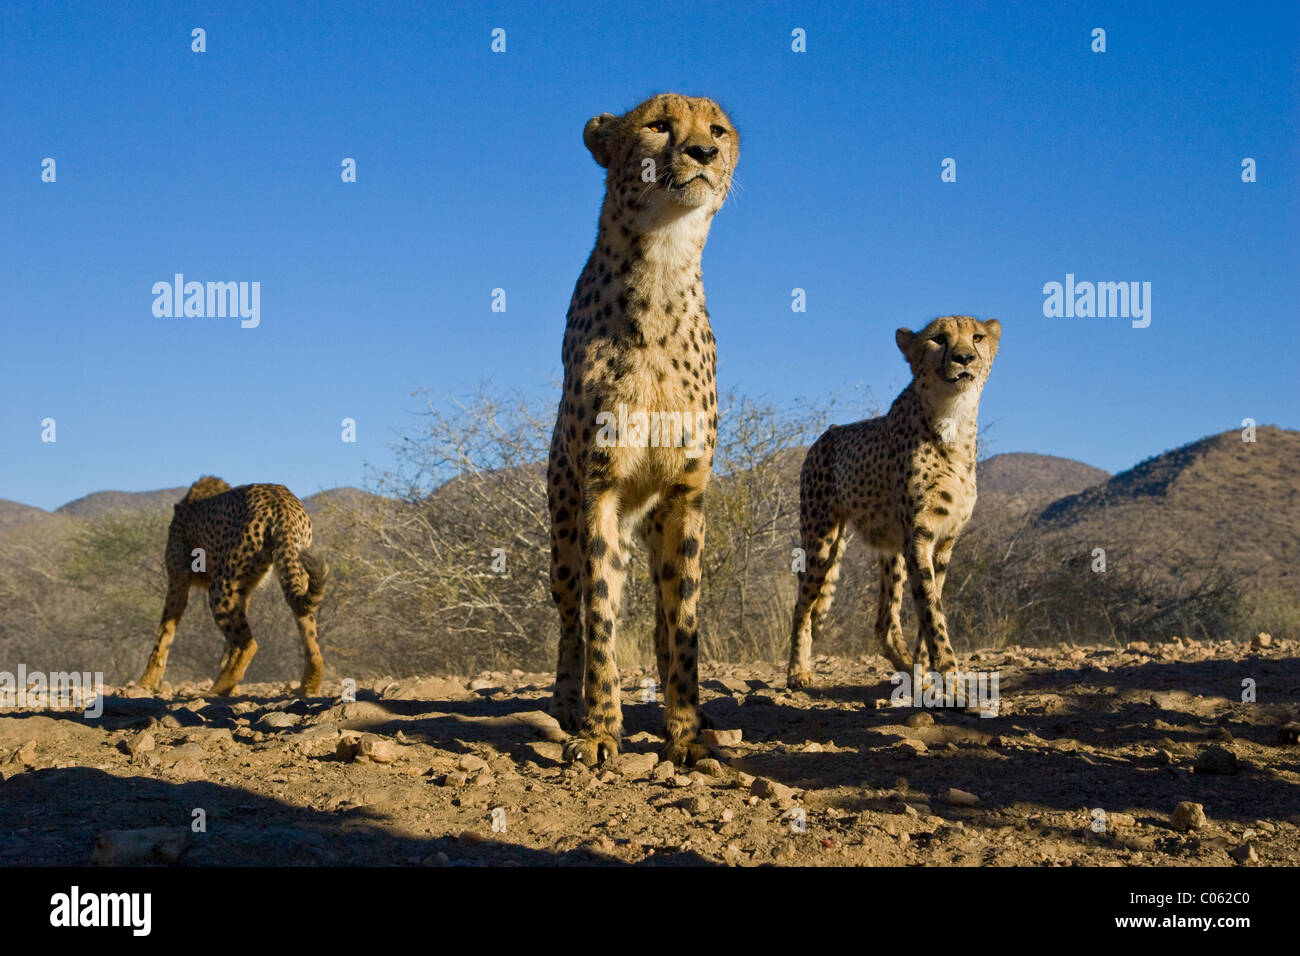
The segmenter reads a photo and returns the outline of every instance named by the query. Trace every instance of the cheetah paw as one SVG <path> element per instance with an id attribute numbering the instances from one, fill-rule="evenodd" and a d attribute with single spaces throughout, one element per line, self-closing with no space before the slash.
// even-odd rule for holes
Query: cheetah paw
<path id="1" fill-rule="evenodd" d="M 690 766 L 695 764 L 698 760 L 706 758 L 710 755 L 710 749 L 692 739 L 669 740 L 664 752 L 663 759 L 677 766 Z"/>
<path id="2" fill-rule="evenodd" d="M 789 670 L 787 678 L 787 687 L 791 690 L 799 690 L 812 686 L 813 682 L 813 675 L 810 669 L 801 668 Z"/>
<path id="3" fill-rule="evenodd" d="M 597 734 L 572 737 L 564 745 L 564 757 L 569 763 L 579 762 L 589 767 L 593 767 L 599 763 L 617 756 L 619 751 L 619 739 L 606 733 L 595 733 Z"/>

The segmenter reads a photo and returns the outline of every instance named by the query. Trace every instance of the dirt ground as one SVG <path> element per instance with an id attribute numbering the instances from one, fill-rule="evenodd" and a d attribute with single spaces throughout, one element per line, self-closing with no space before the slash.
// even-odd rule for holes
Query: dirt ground
<path id="1" fill-rule="evenodd" d="M 641 702 L 643 671 L 624 674 L 624 754 L 595 770 L 562 763 L 562 733 L 546 712 L 552 675 L 511 672 L 456 678 L 387 679 L 357 690 L 355 702 L 294 698 L 288 685 L 245 685 L 237 698 L 208 699 L 205 683 L 177 685 L 157 697 L 110 695 L 98 720 L 67 711 L 9 709 L 0 716 L 0 865 L 172 862 L 183 864 L 553 865 L 558 864 L 725 865 L 1300 865 L 1300 749 L 1281 728 L 1298 717 L 1300 670 L 1296 642 L 1174 642 L 1125 648 L 1062 647 L 978 652 L 962 666 L 998 673 L 1000 700 L 996 717 L 963 708 L 892 707 L 888 667 L 882 657 L 816 659 L 814 690 L 789 694 L 780 664 L 705 666 L 703 707 L 716 735 L 715 758 L 693 769 L 659 763 L 661 704 Z M 1241 701 L 1246 680 L 1252 681 L 1257 702 Z"/>

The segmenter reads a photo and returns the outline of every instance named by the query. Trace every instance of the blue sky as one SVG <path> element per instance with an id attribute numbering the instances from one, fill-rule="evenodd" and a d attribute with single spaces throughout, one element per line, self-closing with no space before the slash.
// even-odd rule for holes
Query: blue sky
<path id="1" fill-rule="evenodd" d="M 422 386 L 437 396 L 466 396 L 482 385 L 552 395 L 568 298 L 593 243 L 603 177 L 581 143 L 585 120 L 669 89 L 719 100 L 741 130 L 740 191 L 717 217 L 704 258 L 705 284 L 720 354 L 719 382 L 781 405 L 867 387 L 884 404 L 907 382 L 892 331 L 953 312 L 1001 319 L 1004 341 L 980 413 L 999 450 L 1070 456 L 1113 471 L 1243 420 L 1300 427 L 1296 372 L 1300 245 L 1300 6 L 1293 4 L 968 4 L 543 4 L 7 3 L 0 21 L 0 497 L 49 508 L 95 490 L 180 486 L 209 471 L 234 482 L 283 481 L 300 494 L 365 481 L 367 464 L 385 467 L 398 430 L 416 425 Z M 1081 280 L 1151 282 L 1152 324 L 1140 330 L 1121 318 L 1044 318 L 1042 285 L 1070 274 Z M 261 321 L 154 317 L 152 284 L 179 272 L 194 280 L 261 282 Z M 342 158 L 357 159 L 357 183 L 340 182 Z M 191 28 L 206 29 L 207 53 L 191 52 Z M 1256 159 L 1258 182 L 1241 182 L 1242 158 Z M 357 442 L 340 441 L 342 418 L 357 420 Z M 957 182 L 940 182 L 943 158 L 957 160 Z M 806 289 L 807 313 L 790 311 L 793 288 Z M 1094 27 L 1106 29 L 1107 53 L 1090 51 Z M 791 52 L 793 28 L 806 30 L 807 53 Z M 56 159 L 57 182 L 41 182 L 43 158 Z M 490 311 L 495 287 L 507 290 L 507 312 Z M 506 29 L 506 53 L 490 52 L 495 27 Z M 56 420 L 57 442 L 40 441 L 44 418 Z"/>

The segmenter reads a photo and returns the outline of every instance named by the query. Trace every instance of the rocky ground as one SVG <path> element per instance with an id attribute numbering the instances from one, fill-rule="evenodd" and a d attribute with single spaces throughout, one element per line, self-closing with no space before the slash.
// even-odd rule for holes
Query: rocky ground
<path id="1" fill-rule="evenodd" d="M 207 698 L 205 683 L 179 685 L 156 697 L 134 696 L 129 687 L 108 698 L 98 720 L 67 711 L 9 709 L 0 716 L 0 865 L 111 863 L 495 865 L 612 864 L 671 865 L 1300 865 L 1300 747 L 1294 742 L 1300 681 L 1296 641 L 1202 642 L 1176 639 L 1165 644 L 981 651 L 963 665 L 999 674 L 999 709 L 892 707 L 888 668 L 883 658 L 817 659 L 813 691 L 788 693 L 779 664 L 714 665 L 704 668 L 704 709 L 711 722 L 715 757 L 689 769 L 658 761 L 660 705 L 643 702 L 642 672 L 624 678 L 625 752 L 604 768 L 564 765 L 562 734 L 547 713 L 550 676 L 516 671 L 475 677 L 383 680 L 357 690 L 355 701 L 293 698 L 287 686 L 245 685 L 234 699 Z"/>

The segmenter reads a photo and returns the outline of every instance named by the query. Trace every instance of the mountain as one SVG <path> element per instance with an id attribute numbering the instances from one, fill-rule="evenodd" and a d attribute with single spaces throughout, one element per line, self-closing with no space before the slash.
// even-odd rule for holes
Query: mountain
<path id="1" fill-rule="evenodd" d="M 1094 486 L 1062 497 L 1044 507 L 1034 522 L 1038 533 L 1070 538 L 1089 548 L 1119 543 L 1141 561 L 1161 559 L 1201 569 L 1215 565 L 1260 576 L 1260 583 L 1300 582 L 1295 569 L 1300 556 L 1300 432 L 1265 426 L 1257 429 L 1255 443 L 1244 442 L 1238 430 L 1216 434 L 1151 458 Z"/>

